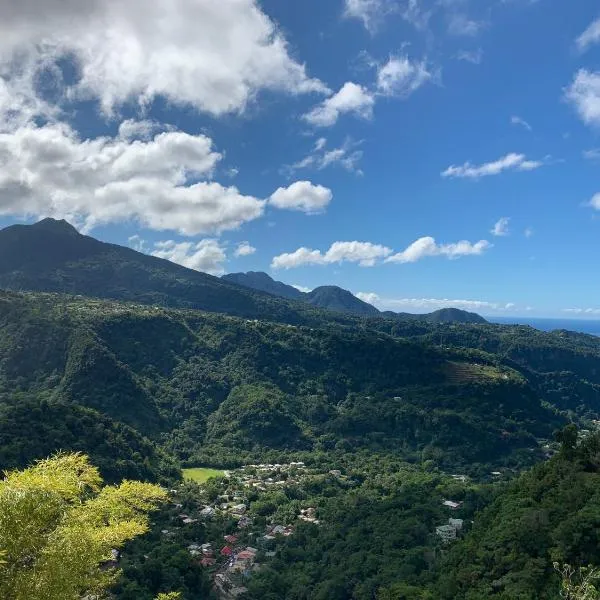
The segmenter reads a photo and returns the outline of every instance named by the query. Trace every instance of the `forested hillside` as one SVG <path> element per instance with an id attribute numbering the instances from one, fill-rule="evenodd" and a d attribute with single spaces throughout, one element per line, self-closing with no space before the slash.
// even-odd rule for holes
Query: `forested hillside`
<path id="1" fill-rule="evenodd" d="M 0 293 L 0 469 L 21 468 L 60 449 L 86 452 L 109 482 L 130 478 L 167 483 L 177 496 L 157 516 L 150 532 L 125 548 L 120 564 L 125 569 L 112 591 L 119 600 L 153 600 L 160 591 L 180 590 L 184 600 L 210 597 L 215 575 L 228 572 L 228 557 L 199 562 L 191 549 L 208 542 L 217 548 L 225 535 L 236 538 L 230 550 L 242 556 L 257 544 L 257 569 L 245 583 L 243 599 L 338 600 L 458 600 L 559 598 L 560 580 L 551 563 L 600 564 L 596 533 L 600 502 L 597 496 L 598 440 L 593 434 L 580 446 L 572 420 L 593 429 L 598 416 L 600 380 L 600 339 L 566 332 L 543 333 L 527 327 L 354 318 L 333 319 L 315 311 L 308 325 L 58 294 L 5 291 Z M 199 486 L 181 482 L 180 464 L 229 470 L 226 476 Z M 462 523 L 456 541 L 444 544 L 435 532 L 450 518 Z M 255 490 L 243 483 L 262 470 L 250 466 L 269 462 Z M 230 511 L 241 500 L 247 508 L 244 524 Z M 557 446 L 554 435 L 561 430 L 562 451 L 545 463 Z M 275 526 L 290 536 L 269 535 Z M 199 515 L 208 508 L 214 516 L 207 520 Z"/>
<path id="2" fill-rule="evenodd" d="M 448 466 L 487 464 L 494 461 L 532 462 L 537 450 L 536 438 L 549 438 L 563 420 L 543 404 L 534 387 L 519 373 L 486 353 L 436 347 L 371 331 L 335 327 L 315 329 L 241 319 L 191 311 L 180 311 L 56 296 L 3 294 L 0 310 L 2 337 L 1 390 L 9 396 L 19 393 L 96 410 L 154 440 L 159 440 L 183 460 L 235 464 L 264 453 L 343 452 L 367 448 L 372 451 L 400 453 L 411 460 L 430 460 Z"/>

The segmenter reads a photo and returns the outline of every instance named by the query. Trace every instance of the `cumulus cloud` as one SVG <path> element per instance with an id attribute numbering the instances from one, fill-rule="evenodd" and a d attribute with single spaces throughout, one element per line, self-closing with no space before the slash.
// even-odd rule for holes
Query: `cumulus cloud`
<path id="1" fill-rule="evenodd" d="M 467 178 L 476 179 L 487 176 L 497 175 L 507 170 L 528 171 L 534 170 L 544 165 L 544 161 L 536 160 L 528 160 L 524 154 L 510 153 L 505 156 L 495 161 L 478 165 L 474 165 L 470 162 L 466 162 L 462 165 L 452 165 L 441 173 L 442 177 L 459 178 Z"/>
<path id="2" fill-rule="evenodd" d="M 518 308 L 516 304 L 511 302 L 506 303 L 477 300 L 451 299 L 425 298 L 382 298 L 378 294 L 370 292 L 361 292 L 356 294 L 358 298 L 375 306 L 381 310 L 389 310 L 397 312 L 406 312 L 425 313 L 430 312 L 444 308 L 455 308 L 475 312 L 511 312 Z"/>
<path id="3" fill-rule="evenodd" d="M 294 210 L 303 212 L 307 214 L 317 214 L 323 212 L 332 199 L 333 195 L 330 189 L 320 185 L 315 185 L 308 181 L 297 181 L 286 188 L 281 187 L 274 192 L 269 199 L 270 204 L 280 209 Z"/>
<path id="4" fill-rule="evenodd" d="M 359 166 L 359 163 L 363 156 L 363 152 L 357 148 L 363 141 L 354 141 L 348 137 L 341 146 L 336 148 L 327 149 L 327 138 L 319 138 L 315 143 L 313 150 L 305 157 L 292 165 L 285 167 L 285 171 L 293 172 L 300 169 L 311 168 L 322 170 L 328 167 L 337 165 L 350 172 L 362 173 Z"/>
<path id="5" fill-rule="evenodd" d="M 480 255 L 493 246 L 487 240 L 481 240 L 475 243 L 464 240 L 455 243 L 445 244 L 438 244 L 433 237 L 422 237 L 411 244 L 404 250 L 386 258 L 385 262 L 400 263 L 413 263 L 427 257 L 440 256 L 444 256 L 450 259 L 457 259 L 464 256 L 473 255 Z"/>
<path id="6" fill-rule="evenodd" d="M 68 98 L 96 98 L 109 115 L 119 106 L 131 100 L 145 106 L 159 95 L 176 104 L 187 105 L 215 115 L 243 110 L 249 101 L 264 89 L 296 94 L 329 91 L 323 83 L 307 75 L 305 66 L 291 58 L 286 40 L 277 26 L 261 9 L 256 0 L 224 0 L 215 3 L 209 0 L 89 0 L 78 2 L 74 0 L 24 0 L 17 3 L 7 0 L 0 1 L 0 60 L 7 64 L 15 56 L 26 57 L 30 75 L 66 59 L 75 63 L 78 79 L 67 91 Z"/>
<path id="7" fill-rule="evenodd" d="M 491 231 L 492 235 L 501 237 L 504 236 L 508 236 L 510 233 L 509 229 L 510 217 L 501 217 L 495 224 Z"/>
<path id="8" fill-rule="evenodd" d="M 390 57 L 386 63 L 379 67 L 377 74 L 377 88 L 380 93 L 389 96 L 407 97 L 418 89 L 423 85 L 432 79 L 432 75 L 428 70 L 425 62 L 412 61 L 406 56 Z"/>
<path id="9" fill-rule="evenodd" d="M 162 258 L 194 270 L 205 272 L 214 275 L 221 275 L 225 272 L 224 265 L 227 259 L 225 250 L 216 239 L 205 239 L 196 243 L 187 241 L 183 242 L 176 242 L 172 240 L 160 241 L 155 243 L 154 249 L 151 253 L 154 257 Z"/>
<path id="10" fill-rule="evenodd" d="M 303 116 L 304 120 L 316 127 L 329 127 L 334 125 L 342 114 L 353 114 L 364 119 L 368 119 L 372 118 L 374 104 L 375 100 L 371 92 L 361 85 L 351 82 L 346 82 L 339 91 L 325 100 Z"/>
<path id="11" fill-rule="evenodd" d="M 594 44 L 600 43 L 600 17 L 590 24 L 582 34 L 577 38 L 576 43 L 578 49 L 581 53 L 587 50 Z"/>
<path id="12" fill-rule="evenodd" d="M 531 132 L 532 128 L 530 124 L 525 120 L 518 116 L 512 116 L 511 119 L 511 124 L 518 126 L 520 126 L 526 129 Z"/>
<path id="13" fill-rule="evenodd" d="M 256 252 L 256 248 L 252 246 L 249 242 L 246 241 L 239 243 L 234 253 L 235 256 L 238 257 L 250 256 Z"/>
<path id="14" fill-rule="evenodd" d="M 291 253 L 285 253 L 273 258 L 271 267 L 275 269 L 287 269 L 311 265 L 323 265 L 347 262 L 356 263 L 363 267 L 371 267 L 375 265 L 377 260 L 388 256 L 392 253 L 392 249 L 373 243 L 356 241 L 346 242 L 336 241 L 324 254 L 320 251 L 302 247 Z"/>
<path id="15" fill-rule="evenodd" d="M 212 140 L 204 135 L 192 135 L 178 131 L 161 132 L 148 140 L 127 140 L 120 136 L 83 139 L 65 123 L 49 123 L 40 127 L 29 124 L 11 132 L 0 133 L 0 214 L 50 216 L 82 221 L 87 229 L 99 224 L 133 219 L 154 230 L 174 230 L 186 235 L 220 232 L 236 228 L 263 215 L 265 201 L 241 194 L 236 187 L 226 187 L 211 181 L 198 181 L 202 177 L 210 177 L 222 155 L 213 149 Z"/>
<path id="16" fill-rule="evenodd" d="M 299 291 L 300 291 L 304 293 L 308 293 L 313 290 L 311 289 L 313 288 L 305 287 L 307 286 L 295 285 L 293 283 L 292 287 L 293 287 Z"/>
<path id="17" fill-rule="evenodd" d="M 596 126 L 600 125 L 600 72 L 592 72 L 585 69 L 580 69 L 576 74 L 572 83 L 566 90 L 565 95 L 566 100 L 572 104 L 582 121 L 588 125 L 592 125 Z"/>
<path id="18" fill-rule="evenodd" d="M 455 259 L 469 255 L 480 255 L 492 246 L 488 241 L 483 240 L 473 243 L 463 240 L 456 243 L 446 244 L 437 244 L 433 237 L 424 237 L 415 241 L 403 251 L 395 254 L 391 248 L 381 245 L 368 242 L 335 242 L 325 253 L 310 248 L 302 247 L 291 253 L 285 253 L 273 258 L 271 267 L 277 269 L 288 269 L 301 266 L 316 265 L 323 265 L 346 262 L 356 263 L 363 267 L 371 267 L 376 265 L 378 261 L 397 263 L 413 263 L 430 256 L 444 256 L 450 259 Z"/>

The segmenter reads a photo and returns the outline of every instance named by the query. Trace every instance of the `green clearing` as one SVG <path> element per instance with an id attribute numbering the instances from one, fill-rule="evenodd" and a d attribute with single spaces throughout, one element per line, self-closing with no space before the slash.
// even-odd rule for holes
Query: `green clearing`
<path id="1" fill-rule="evenodd" d="M 210 468 L 188 468 L 182 470 L 184 479 L 195 481 L 197 483 L 202 483 L 206 482 L 209 478 L 224 476 L 224 471 Z"/>

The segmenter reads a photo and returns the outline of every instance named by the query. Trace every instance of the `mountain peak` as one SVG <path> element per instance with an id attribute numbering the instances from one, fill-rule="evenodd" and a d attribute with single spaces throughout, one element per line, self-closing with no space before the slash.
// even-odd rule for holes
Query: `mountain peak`
<path id="1" fill-rule="evenodd" d="M 42 229 L 47 231 L 51 231 L 56 233 L 69 234 L 71 235 L 79 233 L 75 227 L 67 221 L 63 219 L 56 219 L 48 217 L 43 219 L 31 226 L 38 230 Z"/>
<path id="2" fill-rule="evenodd" d="M 231 273 L 222 277 L 223 280 L 257 290 L 269 293 L 273 295 L 280 296 L 288 299 L 299 300 L 304 299 L 304 294 L 292 286 L 273 280 L 266 272 L 258 272 L 250 271 L 246 273 Z"/>

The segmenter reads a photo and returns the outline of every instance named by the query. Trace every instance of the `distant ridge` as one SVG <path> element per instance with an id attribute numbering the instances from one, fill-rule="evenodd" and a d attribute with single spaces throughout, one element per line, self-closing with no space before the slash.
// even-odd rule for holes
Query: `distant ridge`
<path id="1" fill-rule="evenodd" d="M 426 314 L 395 313 L 390 311 L 381 312 L 374 306 L 361 300 L 348 291 L 336 286 L 321 286 L 307 293 L 299 291 L 294 287 L 275 280 L 264 272 L 251 272 L 244 273 L 234 273 L 221 276 L 224 280 L 254 289 L 287 298 L 301 300 L 317 307 L 347 314 L 362 316 L 378 316 L 396 319 L 425 321 L 435 323 L 449 323 L 453 322 L 474 323 L 487 323 L 485 319 L 478 314 L 454 308 L 445 308 Z"/>
<path id="2" fill-rule="evenodd" d="M 268 274 L 258 272 L 230 275 L 219 278 L 181 266 L 170 261 L 144 254 L 123 246 L 103 242 L 81 234 L 68 221 L 46 218 L 32 225 L 14 225 L 0 230 L 0 289 L 19 291 L 52 292 L 128 301 L 177 308 L 191 308 L 250 318 L 255 318 L 297 324 L 314 324 L 330 319 L 338 320 L 355 316 L 421 320 L 437 322 L 457 322 L 486 323 L 481 316 L 454 309 L 448 309 L 427 315 L 399 315 L 395 313 L 381 313 L 373 306 L 361 300 L 346 290 L 335 286 L 324 286 L 307 293 L 272 279 Z M 338 315 L 330 314 L 313 309 L 326 309 Z"/>

